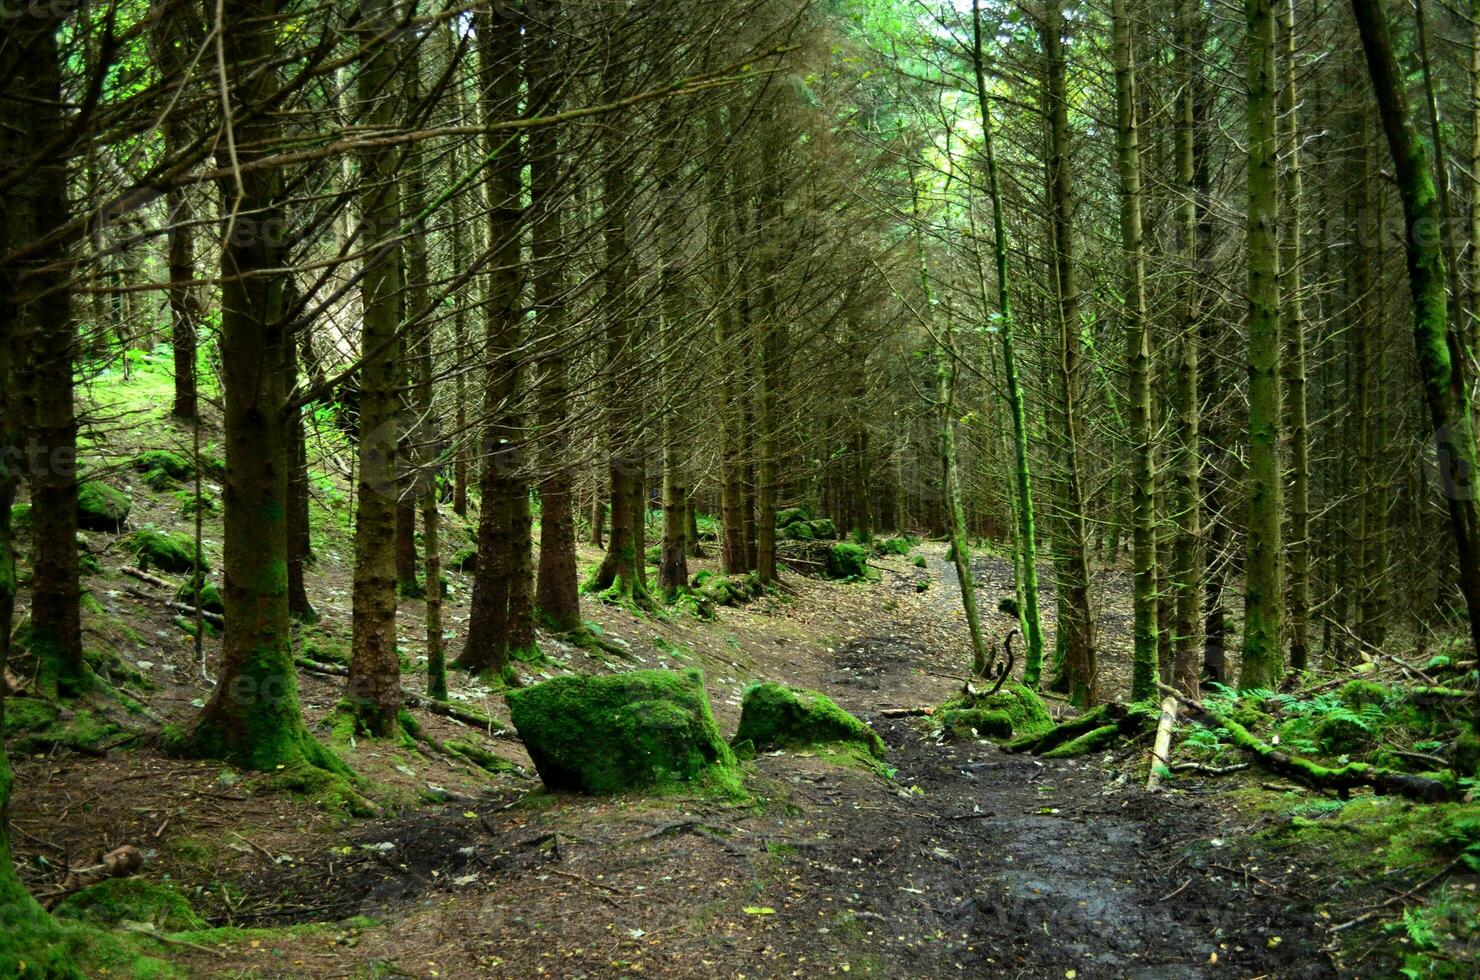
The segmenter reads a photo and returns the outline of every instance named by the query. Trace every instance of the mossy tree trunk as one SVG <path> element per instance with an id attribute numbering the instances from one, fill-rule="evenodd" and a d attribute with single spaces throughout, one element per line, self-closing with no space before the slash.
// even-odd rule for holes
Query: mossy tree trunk
<path id="1" fill-rule="evenodd" d="M 1130 479 L 1133 539 L 1133 610 L 1132 701 L 1154 697 L 1159 676 L 1155 481 L 1153 459 L 1150 331 L 1147 317 L 1143 231 L 1140 148 L 1136 99 L 1137 89 L 1131 28 L 1124 0 L 1112 0 L 1113 58 L 1117 98 L 1117 138 L 1121 244 L 1126 269 L 1123 298 L 1128 382 L 1128 416 L 1132 458 Z"/>
<path id="2" fill-rule="evenodd" d="M 287 278 L 280 172 L 270 168 L 248 170 L 223 185 L 223 211 L 232 225 L 222 246 L 221 337 L 225 456 L 223 548 L 225 627 L 217 684 L 180 748 L 191 753 L 266 772 L 308 766 L 347 775 L 345 764 L 309 735 L 301 717 L 291 641 L 287 588 L 287 453 L 285 432 L 287 337 L 282 322 Z M 256 111 L 275 90 L 273 73 L 263 69 L 276 51 L 275 19 L 284 6 L 282 0 L 241 0 L 226 7 L 224 22 L 213 25 L 220 35 L 236 130 L 238 158 L 244 165 L 269 153 L 282 133 L 277 115 Z"/>
<path id="3" fill-rule="evenodd" d="M 405 373 L 400 326 L 403 282 L 401 232 L 401 182 L 395 168 L 403 157 L 394 147 L 361 150 L 360 165 L 366 188 L 361 205 L 361 247 L 370 250 L 361 279 L 362 316 L 358 450 L 352 631 L 347 699 L 360 729 L 371 736 L 388 737 L 396 732 L 401 698 L 399 664 L 396 648 L 397 583 L 396 536 L 403 486 L 401 389 Z M 358 97 L 364 113 L 362 124 L 373 129 L 393 127 L 401 115 L 402 101 L 395 83 L 400 77 L 401 46 L 382 37 L 397 22 L 392 0 L 364 0 L 361 41 L 374 49 L 358 75 Z"/>
<path id="4" fill-rule="evenodd" d="M 1280 464 L 1280 312 L 1277 175 L 1275 18 L 1272 0 L 1245 0 L 1248 163 L 1247 194 L 1248 379 L 1249 383 L 1245 618 L 1239 684 L 1242 689 L 1276 689 L 1284 673 L 1282 554 L 1282 476 Z"/>
<path id="5" fill-rule="evenodd" d="M 497 134 L 487 135 L 487 151 L 495 156 L 486 170 L 487 230 L 491 255 L 484 329 L 484 362 L 489 368 L 485 391 L 480 514 L 476 565 L 466 644 L 456 663 L 469 670 L 503 673 L 517 634 L 522 633 L 519 546 L 528 540 L 528 494 L 522 471 L 522 434 L 519 406 L 521 368 L 521 286 L 522 184 L 519 145 Z M 514 116 L 521 83 L 521 22 L 501 9 L 475 16 L 485 119 Z"/>
<path id="6" fill-rule="evenodd" d="M 1177 227 L 1186 267 L 1182 273 L 1175 390 L 1176 443 L 1172 469 L 1171 516 L 1175 531 L 1170 578 L 1172 593 L 1172 683 L 1187 696 L 1196 697 L 1199 692 L 1198 648 L 1201 637 L 1200 607 L 1203 576 L 1200 419 L 1200 327 L 1206 251 L 1199 220 L 1201 177 L 1206 178 L 1206 161 L 1197 157 L 1198 98 L 1203 84 L 1200 61 L 1205 42 L 1200 0 L 1178 0 L 1177 17 L 1176 76 L 1181 88 L 1176 105 L 1176 161 L 1178 190 Z"/>
<path id="7" fill-rule="evenodd" d="M 973 0 L 973 36 L 972 53 L 976 94 L 983 130 L 984 163 L 992 209 L 994 258 L 998 290 L 997 328 L 1001 339 L 1004 379 L 1013 428 L 1015 503 L 1018 585 L 1022 598 L 1020 615 L 1026 640 L 1023 683 L 1035 689 L 1041 677 L 1043 646 L 1037 573 L 1037 534 L 1030 462 L 1026 404 L 1017 366 L 1009 283 L 1008 248 L 993 136 L 992 117 L 986 87 L 986 67 L 983 49 L 980 0 Z"/>
<path id="8" fill-rule="evenodd" d="M 1472 643 L 1480 650 L 1480 505 L 1476 498 L 1477 451 L 1469 398 L 1464 375 L 1462 344 L 1450 331 L 1442 239 L 1434 230 L 1444 228 L 1425 146 L 1417 137 L 1403 87 L 1403 78 L 1393 47 L 1383 0 L 1352 0 L 1376 101 L 1394 165 L 1395 181 L 1402 203 L 1407 231 L 1404 238 L 1414 315 L 1414 338 L 1419 374 L 1434 430 L 1442 480 L 1455 542 L 1459 584 L 1469 615 Z M 1476 722 L 1480 725 L 1480 698 L 1476 698 Z"/>
<path id="9" fill-rule="evenodd" d="M 536 332 L 545 348 L 539 355 L 539 423 L 546 446 L 540 490 L 541 510 L 540 543 L 535 602 L 544 623 L 555 632 L 566 632 L 582 627 L 578 592 L 574 506 L 575 473 L 570 461 L 569 407 L 566 306 L 564 204 L 560 187 L 562 162 L 558 131 L 552 127 L 532 129 L 529 141 L 531 210 L 533 215 L 532 267 Z M 557 4 L 546 4 L 545 14 L 530 21 L 531 50 L 544 50 L 547 56 L 529 58 L 528 85 L 532 102 L 545 113 L 558 111 L 561 57 L 559 35 L 551 20 L 559 15 Z"/>
<path id="10" fill-rule="evenodd" d="M 77 341 L 70 286 L 71 270 L 66 246 L 59 243 L 36 248 L 15 272 L 15 353 L 23 376 L 19 388 L 24 402 L 25 456 L 28 466 L 33 540 L 45 546 L 32 548 L 31 601 L 28 646 L 37 663 L 37 683 L 41 690 L 66 696 L 78 693 L 84 684 L 80 614 L 79 559 L 77 549 L 77 425 L 74 403 L 73 364 Z M 28 149 L 51 145 L 64 137 L 65 121 L 55 107 L 62 105 L 61 59 L 55 29 L 19 32 L 27 47 L 26 66 L 11 82 L 23 88 L 34 109 L 15 122 L 24 128 Z M 56 153 L 29 162 L 14 187 L 6 192 L 7 204 L 18 212 L 15 220 L 39 238 L 68 223 L 67 156 Z"/>
<path id="11" fill-rule="evenodd" d="M 1085 493 L 1081 457 L 1082 446 L 1080 398 L 1083 386 L 1082 350 L 1075 246 L 1072 219 L 1074 213 L 1065 57 L 1063 42 L 1065 26 L 1060 0 L 1049 0 L 1040 29 L 1047 74 L 1044 111 L 1049 123 L 1049 163 L 1047 168 L 1050 236 L 1058 345 L 1055 369 L 1058 403 L 1052 429 L 1057 440 L 1058 511 L 1055 564 L 1058 589 L 1061 600 L 1058 634 L 1064 645 L 1064 662 L 1070 698 L 1079 707 L 1090 707 L 1098 701 L 1094 623 L 1090 597 Z"/>
<path id="12" fill-rule="evenodd" d="M 1280 152 L 1285 166 L 1280 177 L 1280 195 L 1283 217 L 1280 262 L 1283 343 L 1282 384 L 1290 471 L 1286 552 L 1288 563 L 1288 603 L 1289 663 L 1293 670 L 1305 670 L 1309 659 L 1310 575 L 1310 462 L 1307 399 L 1305 320 L 1303 280 L 1303 184 L 1297 90 L 1297 50 L 1295 0 L 1280 0 L 1279 20 L 1284 52 L 1283 77 L 1277 104 L 1280 122 Z"/>

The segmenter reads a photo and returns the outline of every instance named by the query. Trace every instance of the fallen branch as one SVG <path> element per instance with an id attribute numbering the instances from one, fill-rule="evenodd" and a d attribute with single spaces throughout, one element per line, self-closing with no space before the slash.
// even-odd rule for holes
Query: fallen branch
<path id="1" fill-rule="evenodd" d="M 1345 799 L 1352 788 L 1366 786 L 1385 794 L 1393 794 L 1430 802 L 1451 799 L 1451 791 L 1440 781 L 1354 762 L 1335 769 L 1325 767 L 1304 758 L 1289 755 L 1258 739 L 1240 724 L 1221 715 L 1206 705 L 1164 685 L 1157 684 L 1162 693 L 1176 698 L 1214 727 L 1227 730 L 1235 746 L 1251 754 L 1255 763 L 1268 770 L 1319 790 L 1333 790 Z"/>
<path id="2" fill-rule="evenodd" d="M 1175 697 L 1167 696 L 1162 699 L 1151 759 L 1150 771 L 1146 785 L 1148 792 L 1157 790 L 1168 765 L 1172 730 L 1176 717 L 1178 701 Z"/>
<path id="3" fill-rule="evenodd" d="M 883 717 L 893 718 L 904 717 L 926 717 L 933 716 L 935 712 L 935 707 L 926 706 L 924 707 L 905 707 L 880 709 L 878 713 Z"/>
<path id="4" fill-rule="evenodd" d="M 1382 911 L 1413 896 L 1456 869 L 1462 863 L 1462 859 L 1455 859 L 1443 868 L 1403 893 L 1393 896 L 1359 916 L 1333 927 L 1331 932 L 1341 932 L 1373 919 Z"/>
<path id="5" fill-rule="evenodd" d="M 294 661 L 299 668 L 312 673 L 336 677 L 349 677 L 348 668 L 335 665 L 325 664 L 299 655 Z"/>
<path id="6" fill-rule="evenodd" d="M 178 583 L 172 583 L 149 573 L 141 568 L 129 566 L 123 566 L 119 570 L 124 574 L 161 588 L 165 588 L 173 591 L 179 588 Z"/>
<path id="7" fill-rule="evenodd" d="M 170 610 L 193 616 L 197 614 L 196 606 L 170 599 L 163 599 L 140 590 L 125 586 L 125 592 L 137 598 L 161 604 Z M 217 613 L 201 610 L 200 615 L 208 623 L 219 628 L 224 628 L 224 617 Z"/>
<path id="8" fill-rule="evenodd" d="M 471 710 L 459 708 L 447 702 L 427 698 L 413 694 L 406 694 L 403 700 L 407 707 L 417 708 L 479 729 L 489 736 L 508 734 L 506 727 L 500 722 L 490 717 Z"/>

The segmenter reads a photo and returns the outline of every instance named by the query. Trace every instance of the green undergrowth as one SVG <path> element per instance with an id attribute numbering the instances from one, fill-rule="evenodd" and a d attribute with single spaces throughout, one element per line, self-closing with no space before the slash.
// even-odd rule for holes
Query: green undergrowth
<path id="1" fill-rule="evenodd" d="M 28 898 L 0 895 L 0 977 L 35 978 L 42 980 L 89 980 L 96 977 L 120 977 L 132 980 L 162 980 L 184 976 L 179 970 L 168 963 L 145 952 L 146 946 L 163 954 L 169 952 L 140 932 L 113 933 L 85 923 L 51 916 Z"/>
<path id="2" fill-rule="evenodd" d="M 1266 814 L 1270 826 L 1258 834 L 1261 843 L 1304 864 L 1325 864 L 1338 872 L 1336 896 L 1352 896 L 1331 910 L 1332 918 L 1354 916 L 1388 895 L 1404 891 L 1448 868 L 1453 876 L 1442 876 L 1410 901 L 1397 903 L 1363 930 L 1340 934 L 1354 951 L 1371 949 L 1374 934 L 1385 938 L 1378 946 L 1392 962 L 1372 965 L 1373 975 L 1455 978 L 1475 976 L 1480 962 L 1468 946 L 1480 914 L 1480 894 L 1465 887 L 1461 876 L 1480 873 L 1480 807 L 1473 803 L 1419 803 L 1392 796 L 1359 796 L 1345 801 L 1296 792 L 1272 793 L 1260 788 L 1233 789 L 1224 797 L 1247 811 Z"/>

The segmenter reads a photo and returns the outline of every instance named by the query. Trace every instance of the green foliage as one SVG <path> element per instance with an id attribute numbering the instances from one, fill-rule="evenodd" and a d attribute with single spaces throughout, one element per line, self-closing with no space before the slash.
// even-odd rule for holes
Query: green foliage
<path id="1" fill-rule="evenodd" d="M 875 757 L 882 759 L 885 753 L 884 743 L 867 725 L 841 708 L 829 698 L 815 691 L 794 689 L 772 682 L 751 685 L 744 693 L 740 723 L 733 741 L 749 741 L 759 750 L 780 747 L 792 748 L 835 743 L 858 743 Z"/>
<path id="2" fill-rule="evenodd" d="M 740 792 L 734 757 L 715 726 L 700 671 L 643 670 L 608 676 L 564 676 L 507 694 L 512 719 L 543 781 L 551 789 L 603 794 L 646 789 L 674 783 L 701 782 L 723 791 Z"/>

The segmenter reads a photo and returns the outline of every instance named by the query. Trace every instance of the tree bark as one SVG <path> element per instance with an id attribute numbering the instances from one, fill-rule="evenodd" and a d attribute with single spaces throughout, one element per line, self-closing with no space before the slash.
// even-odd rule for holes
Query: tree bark
<path id="1" fill-rule="evenodd" d="M 1395 180 L 1406 220 L 1405 248 L 1414 314 L 1414 340 L 1421 383 L 1434 430 L 1441 479 L 1455 541 L 1459 584 L 1468 612 L 1472 642 L 1480 648 L 1480 520 L 1476 499 L 1477 451 L 1459 339 L 1451 333 L 1447 306 L 1445 265 L 1441 242 L 1435 240 L 1435 232 L 1443 227 L 1426 148 L 1417 137 L 1393 47 L 1385 7 L 1381 0 L 1352 0 L 1377 105 L 1394 164 Z M 1475 720 L 1480 724 L 1480 695 L 1476 695 Z"/>
<path id="2" fill-rule="evenodd" d="M 1117 98 L 1117 141 L 1120 188 L 1120 231 L 1126 269 L 1124 290 L 1129 432 L 1132 453 L 1131 478 L 1133 545 L 1133 609 L 1134 611 L 1131 700 L 1152 698 L 1158 678 L 1158 635 L 1155 479 L 1153 462 L 1150 330 L 1147 323 L 1140 153 L 1136 100 L 1136 79 L 1131 29 L 1124 0 L 1112 0 L 1113 53 Z"/>
<path id="3" fill-rule="evenodd" d="M 1240 689 L 1276 689 L 1284 673 L 1283 634 L 1283 593 L 1281 560 L 1282 476 L 1280 462 L 1280 314 L 1276 114 L 1275 23 L 1273 0 L 1245 0 L 1248 163 L 1247 235 L 1248 239 L 1248 367 L 1249 389 L 1245 620 L 1239 680 Z"/>
<path id="4" fill-rule="evenodd" d="M 371 250 L 361 277 L 362 320 L 354 572 L 352 598 L 352 634 L 347 701 L 362 732 L 375 737 L 391 737 L 397 730 L 401 700 L 399 662 L 396 647 L 397 584 L 396 537 L 402 485 L 400 388 L 405 375 L 401 338 L 402 246 L 393 239 L 401 233 L 401 184 L 394 168 L 401 155 L 392 149 L 372 148 L 361 151 L 360 169 L 366 188 L 361 203 L 361 247 Z M 386 128 L 397 124 L 400 100 L 394 86 L 399 59 L 399 46 L 380 36 L 392 29 L 397 19 L 391 0 L 362 0 L 362 43 L 375 45 L 358 76 L 358 93 L 366 127 Z"/>

